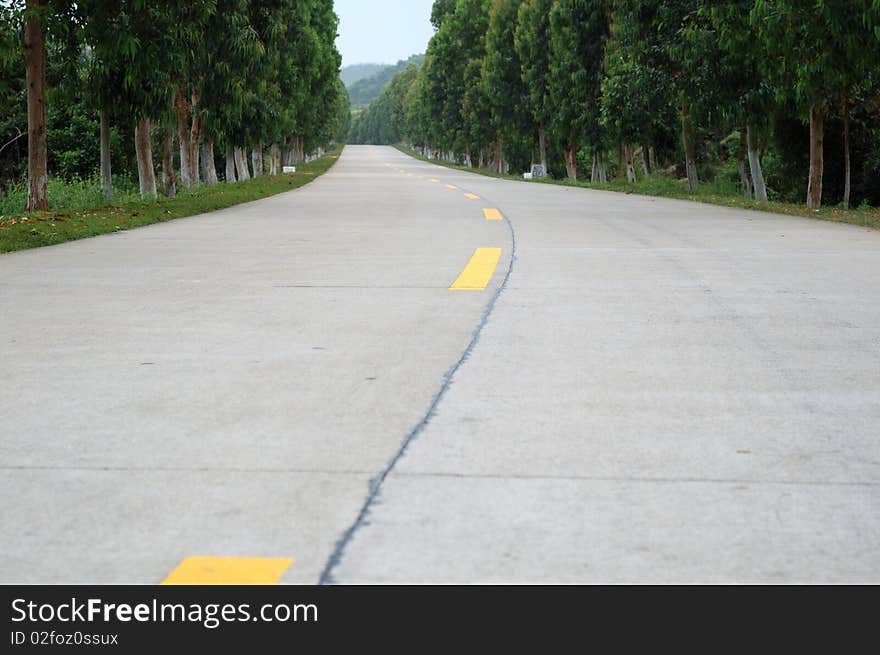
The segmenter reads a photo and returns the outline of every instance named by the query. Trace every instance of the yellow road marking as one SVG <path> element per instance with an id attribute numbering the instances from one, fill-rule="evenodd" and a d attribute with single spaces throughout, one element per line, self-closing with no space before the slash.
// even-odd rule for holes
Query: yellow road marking
<path id="1" fill-rule="evenodd" d="M 445 188 L 452 190 L 455 190 L 459 188 L 454 185 L 448 184 L 447 185 L 446 183 Z"/>
<path id="2" fill-rule="evenodd" d="M 166 585 L 273 585 L 278 583 L 284 573 L 293 563 L 294 559 L 214 557 L 190 557 L 183 560 L 168 576 L 161 584 Z"/>
<path id="3" fill-rule="evenodd" d="M 502 252 L 502 248 L 477 248 L 464 270 L 448 290 L 484 290 L 492 277 Z"/>
<path id="4" fill-rule="evenodd" d="M 435 179 L 430 179 L 430 182 L 435 183 L 439 183 L 439 180 Z"/>
<path id="5" fill-rule="evenodd" d="M 487 220 L 498 221 L 503 220 L 503 217 L 499 210 L 494 208 L 483 208 L 484 218 Z"/>
<path id="6" fill-rule="evenodd" d="M 469 199 L 474 200 L 478 200 L 481 198 L 480 197 L 474 194 L 470 193 L 466 193 L 465 196 L 466 197 Z"/>

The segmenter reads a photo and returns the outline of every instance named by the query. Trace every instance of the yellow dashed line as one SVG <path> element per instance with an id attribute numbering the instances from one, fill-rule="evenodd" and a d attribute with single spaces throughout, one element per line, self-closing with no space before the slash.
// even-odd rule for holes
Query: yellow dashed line
<path id="1" fill-rule="evenodd" d="M 471 193 L 466 193 L 465 196 L 466 197 L 469 199 L 474 200 L 479 200 L 480 198 L 479 196 Z"/>
<path id="2" fill-rule="evenodd" d="M 452 190 L 456 190 L 459 188 L 454 185 L 448 184 L 447 185 L 446 183 L 445 188 Z"/>
<path id="3" fill-rule="evenodd" d="M 183 560 L 168 576 L 161 584 L 166 585 L 273 585 L 278 583 L 284 573 L 293 563 L 292 559 L 213 557 L 191 557 Z"/>
<path id="4" fill-rule="evenodd" d="M 499 210 L 494 208 L 484 208 L 483 211 L 485 220 L 498 221 L 503 220 L 503 217 Z"/>
<path id="5" fill-rule="evenodd" d="M 459 291 L 472 290 L 484 290 L 487 286 L 493 275 L 502 252 L 502 248 L 477 248 L 464 270 L 449 289 Z"/>
<path id="6" fill-rule="evenodd" d="M 435 179 L 430 179 L 430 182 L 435 183 L 439 183 L 439 180 Z"/>

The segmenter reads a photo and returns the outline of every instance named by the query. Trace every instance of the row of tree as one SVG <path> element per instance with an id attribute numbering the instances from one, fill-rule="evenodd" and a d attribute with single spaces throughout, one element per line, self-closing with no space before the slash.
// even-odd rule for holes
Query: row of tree
<path id="1" fill-rule="evenodd" d="M 225 181 L 232 182 L 263 174 L 266 161 L 271 175 L 335 139 L 348 117 L 348 96 L 338 74 L 341 58 L 335 46 L 338 20 L 331 0 L 190 0 L 181 3 L 138 0 L 18 0 L 0 7 L 0 63 L 6 71 L 13 61 L 23 62 L 24 87 L 8 81 L 0 92 L 15 96 L 16 87 L 27 102 L 27 148 L 28 210 L 48 209 L 47 103 L 77 100 L 78 106 L 100 117 L 100 174 L 106 198 L 112 197 L 111 130 L 115 128 L 134 135 L 138 184 L 143 197 L 156 197 L 158 188 L 153 155 L 159 153 L 162 193 L 173 196 L 177 188 L 217 182 L 215 147 L 225 155 Z M 250 149 L 251 170 L 246 160 Z M 47 68 L 53 73 L 47 83 Z"/>
<path id="2" fill-rule="evenodd" d="M 579 166 L 590 166 L 593 181 L 606 181 L 610 167 L 634 182 L 637 167 L 646 172 L 671 161 L 682 161 L 681 171 L 694 191 L 700 183 L 700 163 L 713 153 L 736 156 L 742 192 L 763 201 L 769 196 L 761 163 L 775 142 L 777 160 L 793 155 L 779 166 L 788 171 L 801 165 L 796 146 L 805 140 L 803 170 L 797 177 L 806 181 L 808 206 L 822 205 L 827 126 L 832 126 L 842 146 L 834 155 L 844 171 L 841 201 L 851 203 L 853 134 L 865 196 L 867 180 L 876 173 L 875 199 L 880 193 L 880 27 L 880 0 L 720 0 L 710 3 L 693 0 L 435 0 L 432 15 L 435 30 L 422 68 L 405 70 L 367 110 L 355 118 L 350 137 L 353 142 L 410 142 L 430 155 L 505 172 L 511 159 L 521 166 L 534 161 L 554 169 L 557 161 L 567 177 L 577 179 Z"/>

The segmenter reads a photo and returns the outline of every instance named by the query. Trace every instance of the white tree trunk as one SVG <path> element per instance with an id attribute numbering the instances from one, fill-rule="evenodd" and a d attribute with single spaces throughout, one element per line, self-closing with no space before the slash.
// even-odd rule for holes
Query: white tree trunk
<path id="1" fill-rule="evenodd" d="M 647 178 L 650 174 L 647 163 L 645 155 L 644 148 L 640 146 L 636 151 L 637 156 L 638 155 L 641 167 L 643 171 L 644 177 Z"/>
<path id="2" fill-rule="evenodd" d="M 278 163 L 279 157 L 279 153 L 277 144 L 273 143 L 270 147 L 270 170 L 269 174 L 272 176 L 278 175 L 279 171 Z"/>
<path id="3" fill-rule="evenodd" d="M 250 173 L 248 169 L 247 159 L 245 153 L 244 148 L 240 147 L 235 147 L 235 160 L 237 175 L 237 179 L 240 181 L 245 181 L 250 179 Z"/>
<path id="4" fill-rule="evenodd" d="M 748 156 L 755 199 L 761 201 L 768 201 L 768 196 L 757 147 L 757 138 L 755 129 L 751 124 L 747 128 L 747 140 Z"/>
<path id="5" fill-rule="evenodd" d="M 252 149 L 251 157 L 252 159 L 253 173 L 254 177 L 262 176 L 264 172 L 263 151 L 263 145 L 260 143 Z"/>
<path id="6" fill-rule="evenodd" d="M 209 185 L 213 185 L 219 183 L 214 160 L 214 144 L 212 140 L 207 140 L 202 142 L 200 156 L 200 164 L 202 172 L 202 177 L 205 183 Z"/>
<path id="7" fill-rule="evenodd" d="M 138 170 L 140 193 L 142 197 L 153 198 L 157 196 L 156 180 L 152 156 L 152 148 L 150 132 L 150 119 L 142 118 L 138 121 L 135 131 L 135 142 Z"/>
<path id="8" fill-rule="evenodd" d="M 597 181 L 601 183 L 607 183 L 607 170 L 603 151 L 599 150 L 596 155 L 597 161 L 597 174 L 598 178 Z"/>
<path id="9" fill-rule="evenodd" d="M 226 165 L 225 169 L 225 181 L 228 183 L 235 183 L 236 181 L 235 164 L 234 151 L 232 146 L 227 143 L 225 151 L 225 161 Z"/>

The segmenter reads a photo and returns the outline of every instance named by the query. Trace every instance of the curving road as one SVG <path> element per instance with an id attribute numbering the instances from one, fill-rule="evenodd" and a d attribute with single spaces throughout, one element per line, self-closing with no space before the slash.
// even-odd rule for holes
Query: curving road
<path id="1" fill-rule="evenodd" d="M 493 179 L 421 163 L 389 148 L 348 147 L 333 170 L 299 191 L 207 215 L 38 250 L 0 255 L 0 498 L 0 583 L 82 583 L 229 581 L 288 582 L 880 582 L 880 233 L 850 226 L 666 200 Z"/>

